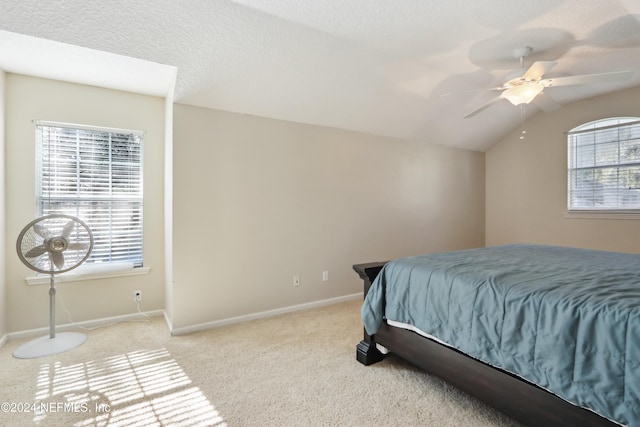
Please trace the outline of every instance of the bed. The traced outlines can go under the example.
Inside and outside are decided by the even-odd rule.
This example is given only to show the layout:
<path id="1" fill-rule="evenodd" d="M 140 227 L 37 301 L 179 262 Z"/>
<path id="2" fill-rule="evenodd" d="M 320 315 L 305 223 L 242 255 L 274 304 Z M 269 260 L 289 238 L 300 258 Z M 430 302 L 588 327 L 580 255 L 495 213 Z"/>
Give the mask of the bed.
<path id="1" fill-rule="evenodd" d="M 378 345 L 458 387 L 526 425 L 537 426 L 640 426 L 640 255 L 540 245 L 506 245 L 417 256 L 392 261 L 353 265 L 364 282 L 365 299 L 362 308 L 364 338 L 357 346 L 356 359 L 367 366 L 383 359 Z"/>

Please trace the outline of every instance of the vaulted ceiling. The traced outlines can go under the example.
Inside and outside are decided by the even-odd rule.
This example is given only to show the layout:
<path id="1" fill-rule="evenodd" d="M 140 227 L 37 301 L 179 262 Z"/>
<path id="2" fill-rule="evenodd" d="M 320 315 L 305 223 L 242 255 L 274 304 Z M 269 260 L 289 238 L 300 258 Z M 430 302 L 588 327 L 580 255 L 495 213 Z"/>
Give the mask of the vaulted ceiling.
<path id="1" fill-rule="evenodd" d="M 113 0 L 107 1 L 65 0 L 0 0 L 0 65 L 4 70 L 162 95 L 169 89 L 171 69 L 177 69 L 174 102 L 241 113 L 483 151 L 520 125 L 522 110 L 503 99 L 470 119 L 463 117 L 497 95 L 488 89 L 501 86 L 508 72 L 521 67 L 515 50 L 531 46 L 532 52 L 525 60 L 525 67 L 536 61 L 558 61 L 545 78 L 629 70 L 634 72 L 629 80 L 584 85 L 546 88 L 545 93 L 561 104 L 640 85 L 640 4 L 639 0 L 331 0 Z M 529 103 L 525 117 L 548 113 Z"/>

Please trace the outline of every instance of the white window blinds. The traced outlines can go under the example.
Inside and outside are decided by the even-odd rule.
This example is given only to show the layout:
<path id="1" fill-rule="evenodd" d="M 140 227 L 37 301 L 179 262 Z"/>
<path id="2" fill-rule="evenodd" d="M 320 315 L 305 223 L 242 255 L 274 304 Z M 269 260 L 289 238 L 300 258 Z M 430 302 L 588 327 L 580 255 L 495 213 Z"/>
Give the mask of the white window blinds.
<path id="1" fill-rule="evenodd" d="M 581 126 L 568 133 L 568 210 L 640 210 L 640 119 L 623 117 L 595 121 Z"/>
<path id="2" fill-rule="evenodd" d="M 63 213 L 75 216 L 86 222 L 94 234 L 94 249 L 87 263 L 129 262 L 141 267 L 143 260 L 143 187 L 142 176 L 143 133 L 136 131 L 97 128 L 56 123 L 37 122 L 36 127 L 37 155 L 37 214 Z"/>

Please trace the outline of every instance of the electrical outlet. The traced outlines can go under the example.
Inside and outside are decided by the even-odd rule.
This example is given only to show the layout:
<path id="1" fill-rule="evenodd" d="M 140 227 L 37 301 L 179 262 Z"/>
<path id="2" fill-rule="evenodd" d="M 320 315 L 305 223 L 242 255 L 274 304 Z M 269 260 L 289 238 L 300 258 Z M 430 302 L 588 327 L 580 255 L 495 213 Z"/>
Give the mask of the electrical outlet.
<path id="1" fill-rule="evenodd" d="M 297 275 L 293 277 L 293 285 L 297 287 L 298 285 L 299 287 L 301 283 L 300 279 L 300 276 Z"/>
<path id="2" fill-rule="evenodd" d="M 327 271 L 323 271 L 322 274 L 322 281 L 324 282 L 328 282 L 329 280 L 329 272 Z"/>
<path id="3" fill-rule="evenodd" d="M 134 302 L 141 302 L 142 298 L 142 292 L 141 290 L 137 290 L 135 291 L 134 292 Z"/>

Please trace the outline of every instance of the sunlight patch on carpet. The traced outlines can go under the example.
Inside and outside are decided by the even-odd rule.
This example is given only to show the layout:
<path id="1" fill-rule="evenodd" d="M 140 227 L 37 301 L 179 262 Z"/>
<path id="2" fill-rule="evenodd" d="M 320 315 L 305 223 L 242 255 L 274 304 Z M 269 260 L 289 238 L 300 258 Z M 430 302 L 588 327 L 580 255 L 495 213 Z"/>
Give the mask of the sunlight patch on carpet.
<path id="1" fill-rule="evenodd" d="M 55 412 L 76 413 L 78 421 L 73 424 L 78 427 L 99 426 L 159 426 L 168 425 L 185 427 L 208 426 L 226 426 L 225 421 L 198 387 L 191 385 L 192 381 L 165 348 L 156 350 L 140 350 L 99 360 L 66 366 L 58 362 L 40 365 L 34 408 L 34 423 L 45 426 L 48 420 L 55 419 Z"/>

